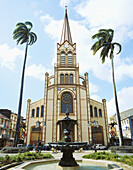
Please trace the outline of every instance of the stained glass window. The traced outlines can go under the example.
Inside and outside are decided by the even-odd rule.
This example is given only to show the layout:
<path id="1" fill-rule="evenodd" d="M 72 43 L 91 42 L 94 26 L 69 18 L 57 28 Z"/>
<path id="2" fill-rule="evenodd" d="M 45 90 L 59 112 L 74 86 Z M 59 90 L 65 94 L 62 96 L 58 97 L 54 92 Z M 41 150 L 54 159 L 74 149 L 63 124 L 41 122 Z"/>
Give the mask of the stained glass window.
<path id="1" fill-rule="evenodd" d="M 32 117 L 34 117 L 35 110 L 33 108 L 32 111 Z"/>
<path id="2" fill-rule="evenodd" d="M 60 76 L 60 83 L 63 84 L 64 84 L 64 75 L 62 73 Z"/>
<path id="3" fill-rule="evenodd" d="M 65 94 L 64 92 L 61 98 L 61 113 L 65 113 L 67 110 L 68 108 L 69 113 L 73 113 L 73 100 L 72 96 L 69 92 L 65 92 Z"/>

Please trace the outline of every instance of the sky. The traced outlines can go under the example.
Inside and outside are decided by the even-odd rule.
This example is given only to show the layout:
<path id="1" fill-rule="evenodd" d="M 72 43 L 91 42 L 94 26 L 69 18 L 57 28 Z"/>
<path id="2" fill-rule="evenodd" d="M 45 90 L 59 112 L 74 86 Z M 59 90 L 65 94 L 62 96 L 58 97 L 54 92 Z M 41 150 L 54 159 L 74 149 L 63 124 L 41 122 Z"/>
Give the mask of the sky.
<path id="1" fill-rule="evenodd" d="M 120 112 L 133 108 L 133 45 L 133 9 L 132 11 L 133 4 L 133 0 L 64 0 L 25 0 L 21 1 L 15 0 L 0 0 L 0 75 L 0 108 L 12 110 L 13 112 L 17 113 L 18 109 L 18 104 L 20 89 L 21 75 L 25 49 L 25 44 L 21 45 L 16 45 L 16 41 L 12 37 L 13 30 L 15 29 L 18 22 L 30 21 L 33 25 L 32 31 L 37 35 L 38 39 L 36 43 L 29 47 L 28 52 L 28 58 L 26 66 L 24 89 L 22 110 L 22 114 L 25 118 L 26 115 L 27 99 L 31 99 L 32 102 L 38 101 L 44 97 L 44 84 L 45 72 L 49 72 L 52 76 L 54 73 L 54 63 L 56 63 L 56 46 L 60 41 L 63 24 L 65 10 L 64 6 L 68 5 L 68 15 L 71 33 L 73 42 L 77 44 L 77 62 L 79 63 L 80 75 L 84 75 L 85 71 L 89 73 L 90 92 L 90 97 L 102 103 L 102 99 L 106 99 L 108 116 L 115 114 L 115 104 L 113 95 L 113 91 L 111 71 L 111 63 L 108 57 L 103 65 L 99 57 L 100 51 L 94 57 L 90 49 L 94 42 L 91 38 L 93 34 L 97 33 L 99 29 L 103 28 L 108 29 L 110 28 L 114 30 L 114 42 L 119 42 L 122 46 L 122 50 L 120 54 L 116 55 L 118 48 L 115 49 L 115 57 L 114 61 L 115 65 L 115 75 L 118 99 Z"/>

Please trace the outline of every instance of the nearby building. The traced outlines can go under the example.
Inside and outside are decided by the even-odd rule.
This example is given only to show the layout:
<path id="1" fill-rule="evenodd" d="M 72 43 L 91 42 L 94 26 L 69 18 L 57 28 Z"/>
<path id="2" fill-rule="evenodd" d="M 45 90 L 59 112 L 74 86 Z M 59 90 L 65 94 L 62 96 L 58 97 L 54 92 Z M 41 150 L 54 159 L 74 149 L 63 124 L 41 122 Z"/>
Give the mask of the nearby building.
<path id="1" fill-rule="evenodd" d="M 0 109 L 0 147 L 2 147 L 6 145 L 13 145 L 14 141 L 15 133 L 16 129 L 17 115 L 16 113 L 11 112 L 11 110 L 5 109 Z M 23 117 L 21 117 L 20 125 L 22 130 L 22 125 L 25 123 L 22 121 Z M 20 134 L 20 143 L 24 143 L 24 140 L 21 136 L 21 132 Z"/>
<path id="2" fill-rule="evenodd" d="M 1 113 L 0 114 L 0 147 L 2 147 L 6 145 L 10 138 L 10 132 L 9 125 L 10 119 Z"/>
<path id="3" fill-rule="evenodd" d="M 70 114 L 70 118 L 77 120 L 78 123 L 71 132 L 71 137 L 72 141 L 86 141 L 93 144 L 94 135 L 93 130 L 92 123 L 90 128 L 88 125 L 88 121 L 98 121 L 99 127 L 95 127 L 96 143 L 100 143 L 106 145 L 109 143 L 108 126 L 108 122 L 106 104 L 106 100 L 103 98 L 102 103 L 94 100 L 90 98 L 89 90 L 88 73 L 85 73 L 83 77 L 79 73 L 79 65 L 76 59 L 76 43 L 73 44 L 70 30 L 67 13 L 66 9 L 65 14 L 64 23 L 60 43 L 57 43 L 57 62 L 54 67 L 54 75 L 49 76 L 49 73 L 45 73 L 45 81 L 44 98 L 38 101 L 31 103 L 31 99 L 28 99 L 27 104 L 26 122 L 27 132 L 27 144 L 36 144 L 40 140 L 47 143 L 50 142 L 54 142 L 62 140 L 64 133 L 57 124 L 57 121 L 62 119 L 66 116 L 65 113 L 68 108 Z M 38 128 L 35 127 L 37 121 L 41 122 Z"/>
<path id="4" fill-rule="evenodd" d="M 127 110 L 123 112 L 120 113 L 121 120 L 122 130 L 123 134 L 124 142 L 126 145 L 131 145 L 131 142 L 133 146 L 133 109 L 128 109 L 130 110 Z M 110 123 L 117 122 L 116 119 L 116 115 L 112 115 L 109 119 L 110 119 Z M 116 130 L 116 135 L 115 139 L 118 139 L 119 132 L 117 124 L 115 125 L 114 126 Z"/>

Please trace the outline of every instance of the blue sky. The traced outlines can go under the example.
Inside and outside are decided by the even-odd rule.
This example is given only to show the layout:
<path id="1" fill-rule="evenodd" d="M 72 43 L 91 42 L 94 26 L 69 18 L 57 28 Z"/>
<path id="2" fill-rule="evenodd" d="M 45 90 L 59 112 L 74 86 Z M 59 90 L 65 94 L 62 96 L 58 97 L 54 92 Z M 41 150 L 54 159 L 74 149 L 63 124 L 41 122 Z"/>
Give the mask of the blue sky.
<path id="1" fill-rule="evenodd" d="M 0 94 L 0 108 L 7 108 L 17 113 L 20 85 L 22 67 L 25 47 L 25 45 L 16 45 L 16 42 L 12 38 L 12 33 L 15 28 L 17 22 L 31 21 L 33 23 L 33 27 L 32 31 L 36 33 L 38 37 L 38 39 L 36 43 L 29 47 L 28 54 L 28 58 L 26 68 L 26 73 L 24 89 L 22 115 L 25 116 L 26 112 L 27 99 L 31 98 L 32 102 L 44 98 L 44 78 L 45 72 L 49 72 L 52 76 L 54 70 L 53 66 L 56 61 L 56 44 L 60 41 L 63 24 L 64 14 L 64 7 L 66 3 L 68 6 L 68 14 L 73 42 L 76 42 L 77 46 L 77 62 L 79 63 L 80 71 L 80 75 L 84 75 L 85 71 L 89 73 L 90 89 L 90 97 L 101 102 L 104 97 L 107 101 L 107 109 L 109 116 L 115 113 L 115 106 L 113 97 L 113 93 L 110 60 L 106 60 L 105 64 L 101 64 L 98 53 L 94 57 L 90 49 L 94 41 L 91 40 L 91 36 L 97 32 L 101 28 L 112 28 L 115 32 L 114 41 L 119 42 L 122 46 L 122 51 L 120 55 L 115 56 L 115 71 L 117 88 L 120 112 L 133 107 L 132 101 L 133 95 L 133 18 L 132 20 L 133 13 L 133 1 L 131 0 L 80 0 L 55 0 L 25 0 L 21 1 L 15 0 L 0 0 L 0 19 L 1 23 L 0 30 Z"/>

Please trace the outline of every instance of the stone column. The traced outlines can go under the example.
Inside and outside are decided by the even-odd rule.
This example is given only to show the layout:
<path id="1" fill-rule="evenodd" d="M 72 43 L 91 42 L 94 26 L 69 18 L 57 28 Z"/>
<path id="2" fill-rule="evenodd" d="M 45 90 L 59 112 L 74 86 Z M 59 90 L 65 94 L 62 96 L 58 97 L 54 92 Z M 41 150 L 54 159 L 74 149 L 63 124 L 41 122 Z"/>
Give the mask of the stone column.
<path id="1" fill-rule="evenodd" d="M 108 123 L 107 110 L 106 103 L 106 99 L 104 99 L 102 100 L 103 104 L 103 108 L 104 114 L 103 112 L 104 116 L 104 127 L 103 125 L 104 131 L 104 136 L 106 136 L 106 140 L 104 137 L 104 142 L 106 146 L 109 142 L 109 134 Z"/>
<path id="2" fill-rule="evenodd" d="M 27 106 L 26 119 L 26 132 L 27 136 L 26 139 L 26 143 L 27 145 L 30 144 L 30 138 L 31 132 L 30 131 L 31 129 L 29 125 L 29 117 L 31 117 L 30 112 L 30 107 L 31 101 L 29 98 L 27 101 Z"/>
<path id="3" fill-rule="evenodd" d="M 46 133 L 47 119 L 47 102 L 48 92 L 48 88 L 49 74 L 47 71 L 45 74 L 45 84 L 44 97 L 44 115 L 43 120 L 46 124 L 46 126 L 43 126 L 43 131 L 42 140 L 46 142 Z"/>
<path id="4" fill-rule="evenodd" d="M 90 99 L 89 90 L 89 86 L 88 73 L 87 72 L 84 74 L 85 78 L 86 91 L 87 105 L 87 113 L 88 111 L 87 118 L 87 125 L 89 120 L 90 122 Z M 92 138 L 91 133 L 92 135 L 91 131 L 91 127 L 88 127 L 88 141 L 90 144 L 90 139 Z"/>

